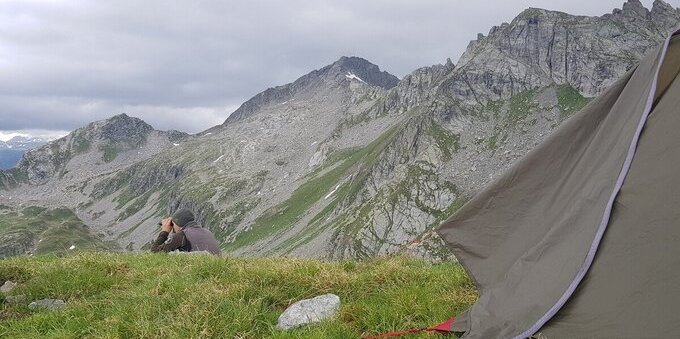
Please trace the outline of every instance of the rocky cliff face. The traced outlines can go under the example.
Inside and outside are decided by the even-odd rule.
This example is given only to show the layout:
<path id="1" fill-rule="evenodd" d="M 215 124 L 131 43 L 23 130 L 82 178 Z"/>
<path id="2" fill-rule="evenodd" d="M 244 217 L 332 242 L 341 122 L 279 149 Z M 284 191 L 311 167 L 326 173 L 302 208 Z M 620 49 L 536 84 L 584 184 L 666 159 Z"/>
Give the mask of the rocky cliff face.
<path id="1" fill-rule="evenodd" d="M 0 172 L 0 181 L 5 188 L 0 204 L 68 205 L 97 232 L 129 249 L 144 249 L 157 231 L 156 221 L 178 207 L 190 207 L 218 237 L 227 251 L 239 255 L 282 255 L 328 257 L 368 257 L 404 251 L 433 258 L 449 257 L 432 230 L 489 181 L 540 142 L 563 121 L 619 77 L 653 47 L 660 43 L 680 17 L 680 11 L 658 0 L 649 11 L 637 1 L 628 1 L 621 10 L 598 17 L 585 17 L 538 9 L 527 9 L 511 22 L 491 29 L 490 33 L 472 42 L 456 66 L 452 62 L 419 69 L 399 80 L 361 58 L 345 58 L 304 76 L 290 84 L 266 90 L 242 105 L 224 124 L 192 137 L 155 131 L 143 122 L 124 116 L 88 126 L 25 157 L 19 170 Z"/>
<path id="2" fill-rule="evenodd" d="M 672 30 L 677 26 L 680 19 L 680 12 L 663 1 L 655 1 L 651 12 L 636 0 L 625 2 L 622 9 L 615 9 L 612 13 L 597 17 L 574 16 L 564 13 L 532 8 L 525 10 L 511 22 L 492 27 L 487 36 L 479 34 L 477 40 L 471 42 L 468 48 L 459 61 L 458 68 L 465 74 L 453 79 L 444 87 L 454 95 L 460 94 L 471 102 L 508 98 L 520 92 L 554 83 L 568 84 L 587 97 L 595 96 L 621 76 Z"/>

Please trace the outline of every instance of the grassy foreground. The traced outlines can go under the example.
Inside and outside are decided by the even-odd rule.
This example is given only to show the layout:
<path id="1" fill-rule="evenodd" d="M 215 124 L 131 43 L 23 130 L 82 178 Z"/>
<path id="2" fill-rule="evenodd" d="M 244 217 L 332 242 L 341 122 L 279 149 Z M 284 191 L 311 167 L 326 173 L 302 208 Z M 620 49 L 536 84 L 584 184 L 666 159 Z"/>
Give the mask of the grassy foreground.
<path id="1" fill-rule="evenodd" d="M 397 257 L 361 262 L 332 262 L 279 258 L 252 259 L 202 256 L 179 256 L 160 254 L 79 253 L 65 257 L 47 256 L 13 258 L 0 260 L 0 281 L 12 280 L 21 284 L 9 294 L 27 296 L 26 301 L 18 304 L 8 303 L 0 295 L 0 338 L 7 338 L 161 338 L 350 338 L 417 326 L 435 325 L 462 311 L 477 298 L 475 288 L 460 265 L 454 263 L 428 264 L 418 260 Z M 315 326 L 284 332 L 275 329 L 277 318 L 287 306 L 298 300 L 325 293 L 334 293 L 340 296 L 342 304 L 338 318 Z M 27 308 L 29 301 L 44 298 L 66 299 L 67 308 L 55 311 L 32 311 Z"/>

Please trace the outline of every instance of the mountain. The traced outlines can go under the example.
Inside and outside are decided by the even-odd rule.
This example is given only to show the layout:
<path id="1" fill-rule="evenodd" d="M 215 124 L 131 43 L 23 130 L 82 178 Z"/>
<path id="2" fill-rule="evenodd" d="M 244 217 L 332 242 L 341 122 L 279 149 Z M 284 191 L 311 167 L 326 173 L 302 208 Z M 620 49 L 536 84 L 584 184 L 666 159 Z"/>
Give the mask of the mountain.
<path id="1" fill-rule="evenodd" d="M 36 147 L 41 146 L 51 141 L 51 139 L 39 137 L 35 137 L 27 136 L 28 137 L 20 136 L 16 136 L 5 142 L 6 147 L 11 148 L 9 149 L 29 150 Z M 0 144 L 0 148 L 2 148 L 2 144 Z"/>
<path id="2" fill-rule="evenodd" d="M 33 148 L 47 144 L 50 140 L 46 138 L 16 136 L 5 142 L 0 140 L 0 169 L 7 169 L 15 167 L 25 152 Z"/>
<path id="3" fill-rule="evenodd" d="M 240 120 L 270 105 L 289 101 L 299 94 L 308 93 L 318 86 L 323 87 L 333 87 L 355 81 L 361 82 L 370 86 L 388 89 L 395 87 L 399 81 L 398 78 L 384 71 L 380 71 L 379 67 L 362 58 L 354 57 L 342 57 L 332 64 L 310 73 L 289 84 L 267 89 L 244 103 L 234 112 L 230 115 L 225 124 Z"/>
<path id="4" fill-rule="evenodd" d="M 660 43 L 680 19 L 680 11 L 659 0 L 648 11 L 639 1 L 629 0 L 622 8 L 598 17 L 577 16 L 530 7 L 510 22 L 492 28 L 487 35 L 478 34 L 458 62 L 420 68 L 400 80 L 362 58 L 344 57 L 289 84 L 268 89 L 244 103 L 223 124 L 196 135 L 156 131 L 138 119 L 122 115 L 90 125 L 25 155 L 16 169 L 0 172 L 0 204 L 70 208 L 96 233 L 128 249 L 145 249 L 156 233 L 158 220 L 178 207 L 189 207 L 218 237 L 227 251 L 237 255 L 282 255 L 331 258 L 368 257 L 405 251 L 434 259 L 450 256 L 432 230 L 472 195 L 551 133 L 557 126 L 620 77 L 644 55 Z"/>

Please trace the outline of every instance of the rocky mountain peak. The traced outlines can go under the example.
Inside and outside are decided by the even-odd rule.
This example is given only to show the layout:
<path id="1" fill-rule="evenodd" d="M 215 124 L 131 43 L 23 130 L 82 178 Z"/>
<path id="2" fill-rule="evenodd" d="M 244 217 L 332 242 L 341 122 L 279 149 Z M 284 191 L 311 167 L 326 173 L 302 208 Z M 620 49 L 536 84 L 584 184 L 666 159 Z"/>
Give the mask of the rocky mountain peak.
<path id="1" fill-rule="evenodd" d="M 135 117 L 131 117 L 124 113 L 122 113 L 105 120 L 94 123 L 85 128 L 93 132 L 95 137 L 113 142 L 122 142 L 129 141 L 132 139 L 138 139 L 149 134 L 155 129 L 141 119 Z"/>
<path id="2" fill-rule="evenodd" d="M 99 169 L 123 165 L 125 161 L 132 162 L 154 155 L 166 147 L 170 146 L 173 141 L 185 137 L 187 134 L 176 132 L 165 132 L 157 131 L 151 126 L 139 118 L 129 116 L 123 113 L 104 120 L 97 121 L 89 124 L 70 133 L 66 136 L 26 152 L 18 164 L 17 171 L 22 172 L 19 176 L 27 179 L 30 184 L 44 184 L 53 178 L 62 179 L 72 168 L 81 169 L 85 168 L 92 169 L 100 165 Z M 109 165 L 122 154 L 126 154 L 124 161 L 117 165 Z"/>
<path id="3" fill-rule="evenodd" d="M 262 108 L 271 105 L 289 101 L 299 94 L 318 90 L 322 88 L 336 88 L 345 86 L 353 81 L 357 81 L 367 85 L 387 89 L 395 87 L 399 81 L 397 77 L 381 70 L 378 66 L 362 58 L 344 56 L 335 62 L 320 69 L 311 72 L 299 78 L 292 83 L 267 89 L 245 102 L 235 111 L 230 115 L 223 125 L 246 118 Z"/>
<path id="4" fill-rule="evenodd" d="M 457 64 L 459 71 L 447 85 L 447 89 L 462 96 L 464 101 L 471 103 L 483 101 L 487 98 L 497 99 L 506 98 L 527 90 L 552 84 L 569 85 L 586 97 L 596 96 L 623 74 L 670 33 L 680 20 L 680 10 L 675 9 L 663 1 L 657 0 L 650 11 L 637 0 L 629 0 L 612 13 L 597 17 L 576 16 L 561 12 L 535 8 L 526 9 L 508 24 L 493 27 L 487 36 L 481 35 L 471 42 Z M 612 58 L 613 54 L 620 58 Z"/>
<path id="5" fill-rule="evenodd" d="M 343 56 L 329 67 L 328 70 L 334 74 L 338 74 L 348 79 L 360 81 L 372 86 L 381 87 L 385 89 L 390 89 L 396 86 L 399 82 L 399 78 L 385 71 L 381 71 L 379 67 L 365 59 L 353 56 L 349 57 Z"/>
<path id="6" fill-rule="evenodd" d="M 673 28 L 677 28 L 680 24 L 678 20 L 680 17 L 680 10 L 673 7 L 669 4 L 661 0 L 655 0 L 653 4 L 652 8 L 650 12 L 650 17 L 652 21 L 656 22 L 658 26 L 662 27 Z"/>
<path id="7" fill-rule="evenodd" d="M 628 0 L 623 4 L 622 9 L 622 14 L 633 17 L 637 16 L 647 18 L 650 12 L 639 0 Z"/>
<path id="8" fill-rule="evenodd" d="M 673 11 L 676 9 L 666 2 L 662 0 L 655 0 L 653 3 L 651 12 L 660 12 Z"/>

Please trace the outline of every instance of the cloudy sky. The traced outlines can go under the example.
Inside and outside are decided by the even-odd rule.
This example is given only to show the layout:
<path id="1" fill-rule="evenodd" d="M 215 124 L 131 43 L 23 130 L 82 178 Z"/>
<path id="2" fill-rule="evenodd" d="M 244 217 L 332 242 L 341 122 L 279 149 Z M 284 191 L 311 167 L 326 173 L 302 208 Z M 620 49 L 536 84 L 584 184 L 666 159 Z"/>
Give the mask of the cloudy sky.
<path id="1" fill-rule="evenodd" d="M 538 7 L 585 15 L 600 15 L 622 6 L 623 0 L 474 0 L 395 0 L 177 1 L 121 0 L 111 1 L 59 0 L 0 0 L 0 139 L 5 139 L 13 133 L 58 134 L 122 112 L 142 118 L 158 129 L 175 129 L 193 133 L 220 123 L 244 101 L 266 88 L 290 82 L 310 71 L 331 63 L 344 55 L 361 56 L 400 77 L 419 67 L 444 62 L 448 56 L 455 62 L 478 32 L 487 33 L 491 26 L 510 20 L 526 7 Z M 670 4 L 679 7 L 680 0 L 671 0 Z M 642 1 L 649 9 L 653 0 Z"/>

